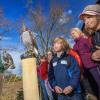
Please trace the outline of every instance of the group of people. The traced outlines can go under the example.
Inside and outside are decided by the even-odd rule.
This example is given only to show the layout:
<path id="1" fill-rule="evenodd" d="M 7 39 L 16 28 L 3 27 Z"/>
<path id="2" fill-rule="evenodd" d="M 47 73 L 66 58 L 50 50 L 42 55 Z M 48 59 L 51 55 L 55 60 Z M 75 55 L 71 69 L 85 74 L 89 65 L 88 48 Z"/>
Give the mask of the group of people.
<path id="1" fill-rule="evenodd" d="M 85 7 L 83 11 L 80 15 L 80 19 L 83 20 L 84 24 L 84 28 L 83 26 L 82 29 L 80 29 L 76 27 L 71 29 L 70 33 L 75 42 L 75 43 L 72 49 L 67 41 L 67 40 L 61 37 L 56 37 L 53 42 L 53 49 L 50 51 L 48 51 L 47 56 L 42 56 L 40 60 L 40 64 L 38 68 L 38 73 L 39 83 L 42 89 L 43 95 L 44 95 L 44 99 L 42 100 L 48 100 L 48 97 L 50 100 L 100 100 L 100 5 L 98 4 L 94 4 L 96 5 L 89 5 Z M 90 83 L 87 77 L 88 77 L 88 73 L 90 73 L 96 84 L 98 92 L 96 93 L 98 93 L 96 97 L 93 95 L 96 95 L 92 92 L 94 92 L 91 86 L 91 84 L 95 84 L 94 83 Z M 85 99 L 83 93 L 82 95 L 83 90 L 84 88 L 85 94 L 85 95 L 92 94 L 90 99 L 87 96 Z"/>

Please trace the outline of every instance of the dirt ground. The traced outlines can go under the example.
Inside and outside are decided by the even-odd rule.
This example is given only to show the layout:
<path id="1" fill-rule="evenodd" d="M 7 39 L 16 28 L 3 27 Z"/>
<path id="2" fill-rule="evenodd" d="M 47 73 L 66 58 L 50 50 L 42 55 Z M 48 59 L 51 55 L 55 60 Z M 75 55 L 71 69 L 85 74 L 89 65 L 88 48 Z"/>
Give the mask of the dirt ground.
<path id="1" fill-rule="evenodd" d="M 0 100 L 17 100 L 16 97 L 17 91 L 20 91 L 22 88 L 22 81 L 18 81 L 16 82 L 3 82 L 2 91 L 0 96 Z"/>

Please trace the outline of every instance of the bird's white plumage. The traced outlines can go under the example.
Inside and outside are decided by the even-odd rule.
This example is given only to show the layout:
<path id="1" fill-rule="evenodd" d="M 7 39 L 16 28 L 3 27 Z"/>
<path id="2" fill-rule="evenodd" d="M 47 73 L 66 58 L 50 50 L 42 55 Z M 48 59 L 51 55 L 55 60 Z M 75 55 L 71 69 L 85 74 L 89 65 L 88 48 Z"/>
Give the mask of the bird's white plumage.
<path id="1" fill-rule="evenodd" d="M 29 42 L 31 45 L 32 43 L 31 39 L 32 37 L 31 38 L 28 31 L 26 31 L 22 33 L 22 40 L 25 46 L 26 42 Z"/>
<path id="2" fill-rule="evenodd" d="M 27 31 L 22 32 L 21 38 L 23 43 L 27 49 L 28 50 L 33 50 L 37 55 L 38 53 L 38 51 L 36 47 L 35 48 L 34 38 L 32 34 L 33 33 L 29 33 L 31 32 L 27 30 Z"/>

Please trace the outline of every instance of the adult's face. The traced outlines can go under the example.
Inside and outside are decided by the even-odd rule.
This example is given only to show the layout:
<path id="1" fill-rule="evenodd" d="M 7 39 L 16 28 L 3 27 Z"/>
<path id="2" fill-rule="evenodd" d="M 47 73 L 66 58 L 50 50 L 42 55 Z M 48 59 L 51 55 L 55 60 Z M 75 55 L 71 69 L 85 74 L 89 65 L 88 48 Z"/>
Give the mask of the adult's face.
<path id="1" fill-rule="evenodd" d="M 73 39 L 76 39 L 80 37 L 80 33 L 79 33 L 74 30 L 72 32 L 71 30 L 71 35 Z"/>
<path id="2" fill-rule="evenodd" d="M 86 15 L 84 15 L 83 20 L 85 24 L 85 27 L 88 29 L 96 30 L 96 29 L 98 25 L 98 21 L 96 16 Z"/>

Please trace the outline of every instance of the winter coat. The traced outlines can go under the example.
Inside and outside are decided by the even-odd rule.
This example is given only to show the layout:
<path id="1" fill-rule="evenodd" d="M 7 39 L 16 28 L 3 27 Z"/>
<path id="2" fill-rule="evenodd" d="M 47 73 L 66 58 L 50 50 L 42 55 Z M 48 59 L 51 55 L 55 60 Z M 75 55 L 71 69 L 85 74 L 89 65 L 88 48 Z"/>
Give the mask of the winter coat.
<path id="1" fill-rule="evenodd" d="M 44 62 L 42 62 L 40 66 L 40 71 L 41 79 L 46 80 L 48 76 L 48 62 L 46 61 Z"/>
<path id="2" fill-rule="evenodd" d="M 89 38 L 84 37 L 81 37 L 75 40 L 75 44 L 73 48 L 74 48 L 74 49 L 80 56 L 82 60 L 83 64 L 85 68 L 92 68 L 97 67 L 97 65 L 91 58 L 91 51 L 90 53 L 91 45 L 88 39 Z"/>
<path id="3" fill-rule="evenodd" d="M 79 89 L 80 79 L 80 69 L 77 62 L 74 58 L 75 57 L 69 56 L 67 55 L 65 51 L 61 56 L 62 57 L 57 57 L 57 55 L 55 55 L 51 61 L 49 67 L 50 65 L 49 69 L 48 78 L 50 84 L 53 89 L 54 89 L 55 86 L 59 86 L 63 89 L 68 86 L 71 86 L 74 90 L 74 92 L 80 92 L 81 90 Z M 70 67 L 69 65 L 69 61 L 71 62 Z"/>

